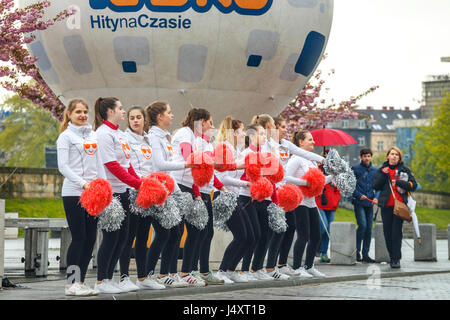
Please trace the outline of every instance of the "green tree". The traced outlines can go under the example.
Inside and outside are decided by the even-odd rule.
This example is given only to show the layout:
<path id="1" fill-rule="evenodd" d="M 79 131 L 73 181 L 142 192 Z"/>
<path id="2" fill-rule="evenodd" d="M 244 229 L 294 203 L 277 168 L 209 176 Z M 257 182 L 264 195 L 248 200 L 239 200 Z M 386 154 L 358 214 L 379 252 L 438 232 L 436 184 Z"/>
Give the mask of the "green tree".
<path id="1" fill-rule="evenodd" d="M 412 169 L 417 180 L 423 189 L 435 191 L 450 192 L 450 183 L 449 179 L 450 173 L 450 150 L 449 146 L 450 136 L 450 93 L 445 93 L 445 98 L 441 100 L 440 104 L 435 106 L 433 115 L 430 121 L 430 126 L 425 127 L 421 127 L 415 136 L 415 142 L 413 149 L 415 153 L 412 162 Z"/>
<path id="2" fill-rule="evenodd" d="M 12 112 L 11 116 L 5 119 L 3 124 L 5 129 L 0 135 L 0 150 L 6 153 L 6 166 L 21 167 L 43 167 L 45 163 L 45 158 L 44 147 L 47 145 L 55 145 L 59 132 L 60 124 L 57 119 L 53 117 L 51 113 L 45 110 L 41 107 L 35 105 L 26 99 L 21 99 L 17 94 L 8 98 L 2 105 L 3 108 Z"/>

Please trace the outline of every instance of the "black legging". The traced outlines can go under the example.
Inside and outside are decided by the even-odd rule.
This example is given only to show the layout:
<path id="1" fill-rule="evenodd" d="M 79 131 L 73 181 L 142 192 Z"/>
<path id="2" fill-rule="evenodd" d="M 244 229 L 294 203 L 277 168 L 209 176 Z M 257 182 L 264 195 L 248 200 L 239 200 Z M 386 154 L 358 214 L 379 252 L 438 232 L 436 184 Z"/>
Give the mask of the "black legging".
<path id="1" fill-rule="evenodd" d="M 261 230 L 256 207 L 256 201 L 252 201 L 250 197 L 239 195 L 238 201 L 247 214 L 246 215 L 246 221 L 247 231 L 251 230 L 250 231 L 253 235 L 252 242 L 247 247 L 242 260 L 241 271 L 249 271 L 251 261 L 256 247 L 261 236 Z"/>
<path id="2" fill-rule="evenodd" d="M 252 270 L 255 271 L 261 270 L 263 268 L 264 260 L 267 252 L 269 240 L 270 229 L 268 223 L 268 214 L 267 209 L 268 205 L 272 202 L 268 200 L 265 200 L 261 202 L 256 202 L 256 211 L 257 209 L 259 223 L 261 234 L 254 251 L 252 266 Z"/>
<path id="3" fill-rule="evenodd" d="M 161 259 L 160 274 L 177 273 L 178 265 L 178 258 L 180 249 L 179 248 L 181 239 L 184 232 L 184 220 L 180 224 L 174 227 L 170 230 L 169 238 L 165 246 L 162 251 L 161 255 Z"/>
<path id="4" fill-rule="evenodd" d="M 248 232 L 247 229 L 245 216 L 247 213 L 238 205 L 232 214 L 230 218 L 226 223 L 227 227 L 229 228 L 233 235 L 233 239 L 227 247 L 224 252 L 221 264 L 219 269 L 223 271 L 229 270 L 234 271 L 238 263 L 244 254 L 247 248 L 254 240 L 252 231 Z"/>
<path id="5" fill-rule="evenodd" d="M 133 213 L 131 213 L 129 217 L 129 230 L 127 238 L 125 241 L 125 245 L 119 259 L 120 271 L 121 276 L 125 275 L 129 276 L 129 268 L 131 253 L 133 242 L 136 236 L 137 230 L 139 225 L 141 225 L 141 217 Z M 137 267 L 141 261 L 136 256 L 140 256 L 138 248 L 135 248 L 136 263 Z M 140 248 L 142 251 L 142 246 Z M 136 242 L 137 245 L 137 239 Z M 144 262 L 145 264 L 145 259 Z"/>
<path id="6" fill-rule="evenodd" d="M 102 229 L 103 238 L 98 251 L 98 257 L 97 280 L 113 279 L 114 269 L 122 253 L 127 241 L 129 230 L 129 219 L 130 215 L 129 204 L 129 193 L 127 189 L 126 193 L 116 194 L 113 195 L 119 197 L 120 201 L 125 212 L 125 218 L 123 221 L 120 229 L 112 232 L 108 232 Z"/>
<path id="7" fill-rule="evenodd" d="M 284 234 L 280 247 L 279 254 L 278 264 L 282 266 L 287 265 L 288 256 L 289 254 L 295 233 L 296 229 L 295 210 L 286 213 L 287 230 Z"/>
<path id="8" fill-rule="evenodd" d="M 170 234 L 170 230 L 163 228 L 159 222 L 155 218 L 151 218 L 151 224 L 153 225 L 153 229 L 155 234 L 155 236 L 152 241 L 149 249 L 147 252 L 146 261 L 146 265 L 147 275 L 151 272 L 153 273 L 155 269 L 158 260 L 163 250 L 167 244 L 169 239 Z"/>
<path id="9" fill-rule="evenodd" d="M 269 232 L 268 236 L 270 240 L 269 241 L 267 256 L 266 268 L 275 268 L 278 256 L 282 241 L 284 237 L 285 232 L 277 233 L 273 231 L 273 230 L 269 228 Z"/>
<path id="10" fill-rule="evenodd" d="M 183 260 L 181 270 L 182 273 L 189 273 L 193 271 L 194 264 L 194 260 L 196 257 L 195 252 L 196 246 L 200 237 L 201 231 L 197 229 L 197 228 L 186 221 L 184 221 L 186 228 L 187 232 L 187 236 L 185 240 L 183 251 Z M 184 186 L 183 185 L 179 185 L 182 192 L 189 192 L 194 196 L 192 189 Z"/>
<path id="11" fill-rule="evenodd" d="M 209 273 L 209 260 L 211 243 L 214 235 L 212 204 L 211 195 L 209 194 L 201 193 L 201 197 L 205 204 L 208 212 L 208 222 L 205 228 L 200 231 L 200 235 L 194 250 L 193 268 L 194 272 L 198 270 L 198 263 L 200 260 L 200 273 Z M 219 191 L 213 194 L 213 198 L 218 197 Z"/>
<path id="12" fill-rule="evenodd" d="M 386 246 L 391 260 L 401 260 L 402 254 L 401 255 L 402 240 L 403 234 L 402 232 L 403 220 L 397 216 L 393 214 L 393 207 L 381 207 L 381 213 L 383 225 L 383 231 L 385 239 Z"/>
<path id="13" fill-rule="evenodd" d="M 295 210 L 296 218 L 295 216 L 296 223 L 297 239 L 294 246 L 294 257 L 293 268 L 297 269 L 300 267 L 306 244 L 308 244 L 306 252 L 305 267 L 307 269 L 311 268 L 313 265 L 316 252 L 320 244 L 320 220 L 317 208 L 310 208 L 301 205 Z"/>
<path id="14" fill-rule="evenodd" d="M 66 196 L 62 198 L 68 224 L 71 233 L 72 239 L 67 252 L 67 266 L 77 266 L 79 269 L 79 275 L 75 269 L 75 278 L 72 282 L 73 284 L 75 281 L 84 282 L 87 270 L 92 254 L 93 248 L 95 244 L 97 231 L 97 220 L 93 216 L 89 215 L 79 202 L 80 197 L 76 196 Z M 67 274 L 67 279 L 71 276 L 68 272 Z M 68 269 L 69 272 L 73 267 Z"/>

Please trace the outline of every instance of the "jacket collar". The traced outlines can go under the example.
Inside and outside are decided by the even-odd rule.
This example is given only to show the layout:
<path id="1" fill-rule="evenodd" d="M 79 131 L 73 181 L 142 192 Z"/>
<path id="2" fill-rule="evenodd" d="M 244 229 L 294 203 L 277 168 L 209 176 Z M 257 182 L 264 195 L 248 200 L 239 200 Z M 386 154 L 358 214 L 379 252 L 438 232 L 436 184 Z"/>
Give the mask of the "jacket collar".
<path id="1" fill-rule="evenodd" d="M 77 126 L 69 122 L 68 125 L 68 129 L 77 134 L 82 136 L 90 134 L 92 130 L 92 126 L 89 124 L 88 123 L 83 126 Z"/>
<path id="2" fill-rule="evenodd" d="M 170 141 L 170 132 L 167 131 L 162 129 L 157 126 L 152 126 L 149 131 L 150 134 L 150 132 L 161 138 L 167 137 Z"/>
<path id="3" fill-rule="evenodd" d="M 129 128 L 127 128 L 125 132 L 129 134 L 136 142 L 140 143 L 144 141 L 146 134 L 145 130 L 144 132 L 144 136 L 143 134 L 142 136 L 135 133 Z"/>
<path id="4" fill-rule="evenodd" d="M 106 120 L 104 120 L 103 123 L 104 124 L 114 130 L 118 130 L 119 126 L 120 125 L 115 125 L 110 122 Z"/>

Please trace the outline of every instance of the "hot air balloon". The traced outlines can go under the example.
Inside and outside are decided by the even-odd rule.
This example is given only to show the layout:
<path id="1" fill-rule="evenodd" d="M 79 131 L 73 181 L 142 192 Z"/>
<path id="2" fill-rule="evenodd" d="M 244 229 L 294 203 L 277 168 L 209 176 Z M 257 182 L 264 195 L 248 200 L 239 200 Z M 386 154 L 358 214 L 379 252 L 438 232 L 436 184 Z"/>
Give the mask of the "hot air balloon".
<path id="1" fill-rule="evenodd" d="M 156 100 L 169 101 L 176 118 L 174 125 L 179 125 L 190 107 L 202 107 L 208 109 L 217 123 L 230 114 L 246 122 L 255 114 L 267 113 L 275 115 L 282 111 L 303 87 L 311 76 L 319 63 L 328 41 L 333 15 L 333 0 L 95 0 L 75 2 L 77 13 L 68 19 L 36 34 L 37 39 L 28 46 L 32 54 L 40 59 L 37 64 L 44 79 L 64 104 L 73 98 L 84 98 L 91 106 L 98 97 L 114 96 L 120 99 L 125 108 L 135 105 L 145 106 Z M 75 1 L 57 0 L 46 10 L 49 18 L 73 5 Z M 21 8 L 37 0 L 19 0 Z"/>

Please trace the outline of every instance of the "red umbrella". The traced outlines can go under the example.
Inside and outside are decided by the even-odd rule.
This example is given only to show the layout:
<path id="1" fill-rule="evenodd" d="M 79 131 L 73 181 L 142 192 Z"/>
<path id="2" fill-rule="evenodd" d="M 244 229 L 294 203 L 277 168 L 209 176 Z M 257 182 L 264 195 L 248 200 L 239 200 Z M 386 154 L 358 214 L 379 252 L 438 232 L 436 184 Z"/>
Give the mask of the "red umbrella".
<path id="1" fill-rule="evenodd" d="M 340 130 L 323 128 L 324 129 L 318 129 L 311 131 L 313 137 L 315 142 L 315 146 L 320 146 L 341 145 L 347 145 L 357 143 L 355 139 L 345 132 Z"/>

